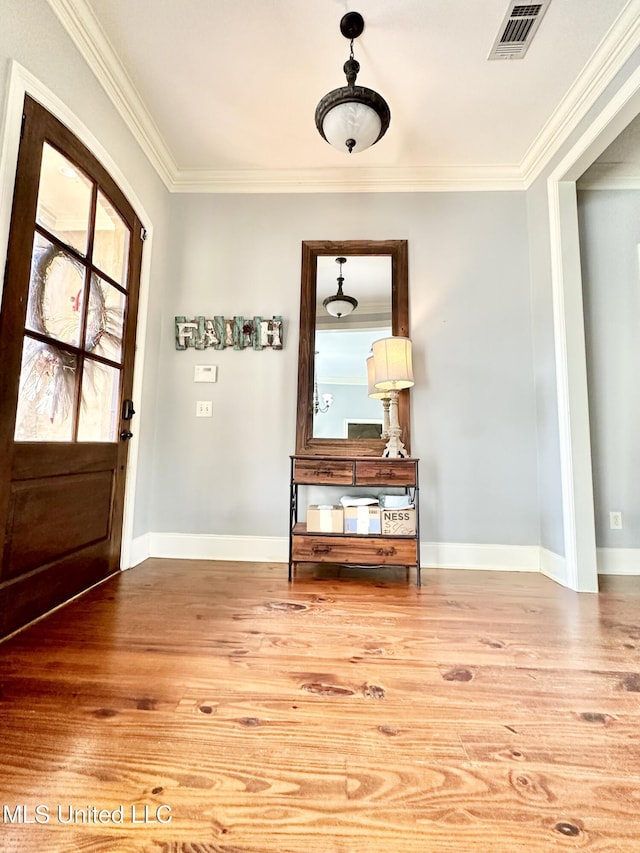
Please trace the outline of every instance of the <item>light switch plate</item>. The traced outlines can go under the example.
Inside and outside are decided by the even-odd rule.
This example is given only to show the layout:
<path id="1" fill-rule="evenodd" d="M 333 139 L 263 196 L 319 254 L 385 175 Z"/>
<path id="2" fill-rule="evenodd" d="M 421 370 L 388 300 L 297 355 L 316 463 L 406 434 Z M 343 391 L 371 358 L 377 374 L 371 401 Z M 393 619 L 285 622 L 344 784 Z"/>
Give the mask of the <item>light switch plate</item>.
<path id="1" fill-rule="evenodd" d="M 196 401 L 196 417 L 212 417 L 212 401 Z"/>
<path id="2" fill-rule="evenodd" d="M 217 365 L 196 365 L 194 371 L 194 382 L 217 382 Z"/>

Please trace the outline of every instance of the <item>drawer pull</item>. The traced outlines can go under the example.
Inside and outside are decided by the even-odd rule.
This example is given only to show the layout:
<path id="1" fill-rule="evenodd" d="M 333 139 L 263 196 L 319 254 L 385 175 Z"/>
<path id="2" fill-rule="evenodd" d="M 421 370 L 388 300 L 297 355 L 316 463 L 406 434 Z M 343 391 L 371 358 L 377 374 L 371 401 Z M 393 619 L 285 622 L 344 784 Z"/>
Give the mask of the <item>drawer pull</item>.
<path id="1" fill-rule="evenodd" d="M 395 555 L 397 553 L 395 547 L 388 548 L 379 548 L 376 553 L 380 556 L 386 557 Z"/>
<path id="2" fill-rule="evenodd" d="M 331 469 L 324 469 L 318 468 L 317 470 L 317 474 L 322 476 L 325 477 L 330 478 L 334 476 L 334 471 Z"/>
<path id="3" fill-rule="evenodd" d="M 315 545 L 311 548 L 313 554 L 329 554 L 332 550 L 331 546 L 322 545 Z"/>

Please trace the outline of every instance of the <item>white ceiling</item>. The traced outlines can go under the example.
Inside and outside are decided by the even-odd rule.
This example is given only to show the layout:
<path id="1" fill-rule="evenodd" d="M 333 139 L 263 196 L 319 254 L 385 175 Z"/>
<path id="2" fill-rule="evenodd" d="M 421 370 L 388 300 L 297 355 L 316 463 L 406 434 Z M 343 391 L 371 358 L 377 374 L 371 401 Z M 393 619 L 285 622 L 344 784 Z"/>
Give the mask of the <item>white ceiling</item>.
<path id="1" fill-rule="evenodd" d="M 590 98 L 603 74 L 639 25 L 640 0 L 553 0 L 524 59 L 488 61 L 488 55 L 510 3 L 504 0 L 266 0 L 47 0 L 91 64 L 170 190 L 270 191 L 322 189 L 523 188 Z M 381 92 L 391 107 L 391 125 L 385 137 L 369 150 L 353 156 L 333 150 L 318 134 L 314 121 L 315 105 L 326 92 L 345 84 L 342 68 L 350 46 L 339 30 L 340 19 L 347 10 L 362 12 L 366 30 L 355 43 L 355 55 L 362 67 L 357 82 Z"/>

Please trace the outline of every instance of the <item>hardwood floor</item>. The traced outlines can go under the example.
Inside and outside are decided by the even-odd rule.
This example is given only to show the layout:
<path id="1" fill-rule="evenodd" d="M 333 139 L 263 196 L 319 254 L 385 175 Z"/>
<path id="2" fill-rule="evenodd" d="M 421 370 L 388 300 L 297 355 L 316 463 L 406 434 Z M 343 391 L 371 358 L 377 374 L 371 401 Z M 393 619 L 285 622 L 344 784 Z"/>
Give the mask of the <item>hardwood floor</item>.
<path id="1" fill-rule="evenodd" d="M 0 846 L 3 851 L 83 851 L 171 853 L 414 853 L 547 853 L 551 851 L 639 851 L 640 842 L 640 578 L 603 578 L 601 595 L 577 595 L 536 574 L 424 570 L 421 590 L 399 570 L 379 572 L 301 566 L 293 586 L 287 585 L 285 565 L 151 560 L 109 581 L 0 645 L 0 787 L 4 809 Z"/>

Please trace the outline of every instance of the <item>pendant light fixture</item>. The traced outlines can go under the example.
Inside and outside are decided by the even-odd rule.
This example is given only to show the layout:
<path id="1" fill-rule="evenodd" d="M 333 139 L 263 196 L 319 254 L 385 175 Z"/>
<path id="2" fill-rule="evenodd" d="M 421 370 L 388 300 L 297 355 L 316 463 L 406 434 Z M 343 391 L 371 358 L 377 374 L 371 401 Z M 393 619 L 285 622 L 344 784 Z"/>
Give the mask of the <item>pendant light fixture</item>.
<path id="1" fill-rule="evenodd" d="M 362 151 L 376 143 L 385 134 L 390 122 L 390 109 L 383 97 L 373 90 L 354 84 L 361 65 L 354 59 L 353 46 L 354 39 L 360 36 L 364 28 L 364 19 L 358 12 L 349 12 L 342 17 L 340 24 L 340 29 L 343 36 L 350 40 L 350 55 L 343 68 L 347 81 L 347 86 L 333 90 L 324 96 L 317 105 L 315 116 L 316 125 L 322 137 L 333 146 L 339 150 L 351 153 Z"/>
<path id="2" fill-rule="evenodd" d="M 345 257 L 338 257 L 335 262 L 339 264 L 340 273 L 337 279 L 338 285 L 338 289 L 335 295 L 328 297 L 323 300 L 323 306 L 330 315 L 340 318 L 349 314 L 357 307 L 358 303 L 356 299 L 343 293 L 342 287 L 344 280 L 342 273 L 342 265 L 348 261 Z"/>

